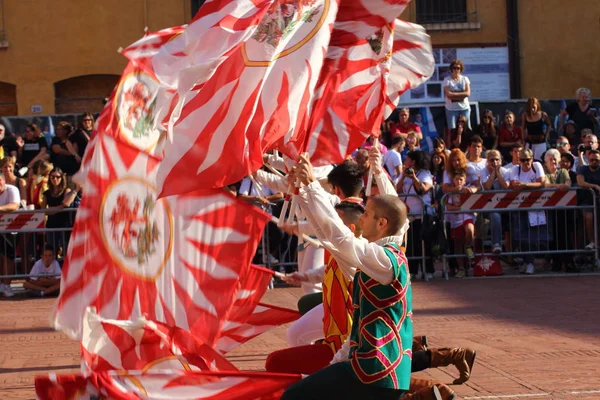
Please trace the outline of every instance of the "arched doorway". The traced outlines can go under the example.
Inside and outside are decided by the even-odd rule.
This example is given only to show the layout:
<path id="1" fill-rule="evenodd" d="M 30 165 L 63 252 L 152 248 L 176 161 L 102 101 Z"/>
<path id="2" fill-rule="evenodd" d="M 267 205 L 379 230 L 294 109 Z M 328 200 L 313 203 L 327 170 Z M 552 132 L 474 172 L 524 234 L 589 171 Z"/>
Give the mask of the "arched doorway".
<path id="1" fill-rule="evenodd" d="M 18 110 L 16 92 L 16 85 L 4 82 L 0 82 L 0 116 L 5 116 L 5 117 L 18 115 Z"/>
<path id="2" fill-rule="evenodd" d="M 103 100 L 111 94 L 120 77 L 119 75 L 100 74 L 96 75 L 88 75 L 75 77 L 56 82 L 54 85 L 55 97 L 55 114 L 65 114 L 89 112 L 96 113 L 101 111 L 103 107 Z"/>

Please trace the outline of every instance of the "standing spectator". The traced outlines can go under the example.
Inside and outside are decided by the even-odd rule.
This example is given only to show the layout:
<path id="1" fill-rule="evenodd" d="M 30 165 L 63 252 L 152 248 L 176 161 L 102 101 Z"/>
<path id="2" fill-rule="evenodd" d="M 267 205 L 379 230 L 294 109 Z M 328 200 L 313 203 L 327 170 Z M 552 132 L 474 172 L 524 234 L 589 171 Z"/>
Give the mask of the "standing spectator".
<path id="1" fill-rule="evenodd" d="M 17 210 L 20 203 L 20 198 L 18 189 L 14 186 L 6 184 L 6 179 L 3 173 L 0 173 L 0 213 L 3 213 Z M 2 258 L 3 269 L 2 270 L 4 275 L 10 275 L 14 274 L 15 242 L 13 235 L 9 234 L 0 234 L 0 254 Z M 10 283 L 11 283 L 11 278 L 5 278 L 0 285 L 0 293 L 3 293 L 5 297 L 10 297 L 14 296 Z"/>
<path id="2" fill-rule="evenodd" d="M 432 162 L 431 166 L 430 171 L 434 180 L 434 185 L 440 185 L 443 181 L 443 177 L 445 170 L 447 157 L 445 152 L 435 152 L 432 156 Z"/>
<path id="3" fill-rule="evenodd" d="M 391 137 L 392 139 L 399 136 L 403 136 L 405 139 L 409 133 L 414 133 L 419 141 L 423 139 L 421 128 L 417 124 L 410 122 L 409 118 L 410 116 L 410 110 L 407 108 L 402 108 L 399 113 L 399 122 L 391 126 L 390 131 Z"/>
<path id="4" fill-rule="evenodd" d="M 517 144 L 522 146 L 524 142 L 522 129 L 519 126 L 515 125 L 515 116 L 513 112 L 507 110 L 504 116 L 504 120 L 499 129 L 498 147 L 504 160 L 509 161 L 511 158 L 511 152 L 512 146 Z"/>
<path id="5" fill-rule="evenodd" d="M 54 211 L 47 212 L 48 217 L 46 225 L 47 228 L 54 228 L 58 229 L 71 227 L 74 221 L 73 216 L 66 212 L 58 212 L 53 210 L 64 208 L 69 208 L 77 195 L 77 190 L 72 190 L 67 188 L 66 176 L 60 168 L 56 167 L 50 171 L 48 189 L 42 193 L 42 199 L 41 208 L 50 208 Z M 49 232 L 46 236 L 45 242 L 57 250 L 58 255 L 64 254 L 68 245 L 70 234 L 67 230 L 60 232 Z"/>
<path id="6" fill-rule="evenodd" d="M 561 154 L 561 160 L 560 164 L 561 168 L 562 168 L 568 171 L 570 179 L 572 183 L 572 185 L 576 185 L 577 183 L 577 175 L 575 170 L 574 169 L 574 158 L 572 154 L 570 153 L 565 153 Z"/>
<path id="7" fill-rule="evenodd" d="M 48 188 L 49 176 L 54 167 L 52 164 L 44 160 L 38 160 L 34 165 L 31 172 L 28 184 L 27 183 L 29 197 L 27 203 L 34 205 L 35 210 L 42 208 L 43 194 Z"/>
<path id="8" fill-rule="evenodd" d="M 19 136 L 16 140 L 18 148 L 18 155 L 19 165 L 22 167 L 26 167 L 28 170 L 32 168 L 36 161 L 49 159 L 48 148 L 47 144 L 44 138 L 37 133 L 38 129 L 36 124 L 31 124 L 26 127 L 24 138 Z"/>
<path id="9" fill-rule="evenodd" d="M 16 176 L 14 172 L 15 163 L 12 157 L 4 157 L 0 162 L 0 168 L 5 177 L 6 182 L 8 185 L 12 185 L 16 187 L 19 191 L 20 196 L 21 200 L 26 202 L 27 196 L 27 181 L 24 179 Z"/>
<path id="10" fill-rule="evenodd" d="M 511 232 L 513 240 L 517 241 L 516 246 L 519 246 L 521 251 L 530 251 L 534 247 L 539 246 L 540 243 L 548 241 L 548 233 L 546 227 L 546 217 L 544 212 L 532 212 L 521 212 L 511 213 L 512 225 L 513 232 Z M 520 165 L 512 168 L 509 174 L 509 186 L 511 190 L 518 191 L 533 189 L 540 189 L 544 187 L 545 175 L 542 165 L 538 162 L 534 162 L 533 157 L 533 151 L 530 149 L 523 149 L 520 153 Z M 534 274 L 535 270 L 534 264 L 535 256 L 525 255 L 523 257 L 524 263 L 521 267 L 521 272 L 529 275 Z"/>
<path id="11" fill-rule="evenodd" d="M 455 251 L 464 251 L 469 261 L 474 260 L 473 241 L 475 234 L 475 215 L 472 213 L 460 213 L 458 214 L 449 214 L 445 217 L 450 224 L 451 232 L 451 238 L 453 239 Z M 447 210 L 452 211 L 459 211 L 465 196 L 459 193 L 467 186 L 467 173 L 463 170 L 459 170 L 454 173 L 452 180 L 454 188 L 456 192 L 448 197 Z M 458 271 L 455 275 L 456 278 L 462 278 L 466 276 L 466 270 L 464 261 L 461 257 L 458 261 Z"/>
<path id="12" fill-rule="evenodd" d="M 86 112 L 81 116 L 81 120 L 80 127 L 70 136 L 69 140 L 77 145 L 77 152 L 80 158 L 83 158 L 84 153 L 90 139 L 94 124 L 94 119 L 92 113 Z"/>
<path id="13" fill-rule="evenodd" d="M 445 100 L 446 120 L 448 130 L 456 128 L 458 116 L 464 116 L 467 122 L 466 126 L 471 130 L 470 117 L 470 105 L 468 97 L 471 95 L 470 79 L 461 74 L 464 70 L 464 65 L 462 61 L 458 60 L 453 60 L 450 65 L 451 75 L 446 77 L 443 82 Z"/>
<path id="14" fill-rule="evenodd" d="M 556 148 L 560 154 L 561 158 L 563 154 L 568 154 L 571 156 L 571 160 L 575 160 L 574 159 L 571 152 L 571 145 L 568 140 L 565 136 L 561 136 L 557 138 L 556 146 L 558 146 Z M 576 166 L 572 164 L 572 170 L 576 172 Z"/>
<path id="15" fill-rule="evenodd" d="M 396 185 L 400 177 L 402 170 L 402 157 L 400 148 L 405 139 L 400 136 L 392 138 L 391 147 L 388 151 L 383 157 L 383 164 L 390 176 L 390 177 L 395 186 Z"/>
<path id="16" fill-rule="evenodd" d="M 597 197 L 600 193 L 600 152 L 597 150 L 590 150 L 588 157 L 589 165 L 580 166 L 577 171 L 577 182 L 580 187 L 584 189 L 592 189 L 594 194 L 587 190 L 578 191 L 578 205 L 590 206 L 594 204 L 594 200 L 593 195 Z M 594 228 L 594 215 L 592 211 L 586 210 L 584 212 L 585 230 L 588 241 L 586 249 L 591 250 L 595 249 L 598 244 L 593 242 Z M 598 212 L 600 202 L 596 201 L 596 212 Z"/>
<path id="17" fill-rule="evenodd" d="M 420 150 L 415 150 L 408 153 L 405 159 L 403 171 L 397 185 L 397 190 L 400 197 L 406 205 L 410 215 L 417 215 L 431 212 L 431 196 L 430 192 L 433 186 L 433 182 L 431 174 L 428 169 L 429 165 L 428 154 Z M 409 234 L 412 239 L 412 246 L 408 246 L 407 252 L 407 256 L 411 256 L 420 257 L 422 253 L 422 220 L 420 216 L 416 216 L 412 223 Z M 435 271 L 431 257 L 427 257 L 425 266 L 427 279 L 432 278 Z M 415 276 L 418 272 L 420 264 L 415 262 L 409 265 L 411 275 Z M 401 196 L 404 195 L 417 195 L 420 200 L 412 196 Z M 425 252 L 431 247 L 426 245 Z M 425 210 L 422 209 L 422 203 L 425 207 Z"/>
<path id="18" fill-rule="evenodd" d="M 52 144 L 51 148 L 52 152 L 52 163 L 62 170 L 70 177 L 78 171 L 81 162 L 81 158 L 78 153 L 78 149 L 77 144 L 70 141 L 69 138 L 73 131 L 72 125 L 67 122 L 60 122 L 56 127 L 56 135 L 52 140 Z"/>
<path id="19" fill-rule="evenodd" d="M 598 150 L 598 141 L 597 136 L 592 133 L 590 129 L 583 129 L 582 132 L 582 144 L 578 148 L 578 156 L 575 162 L 576 168 L 583 165 L 588 165 L 588 156 L 591 150 Z"/>
<path id="20" fill-rule="evenodd" d="M 561 156 L 560 152 L 555 149 L 549 149 L 545 155 L 545 188 L 555 188 L 561 191 L 567 191 L 571 186 L 571 181 L 568 170 L 561 168 L 560 163 Z M 558 210 L 550 215 L 551 226 L 556 228 L 552 230 L 557 233 L 552 243 L 553 250 L 567 250 L 572 248 L 572 243 L 571 236 L 568 232 L 567 219 L 573 215 L 564 210 Z M 568 269 L 573 256 L 572 254 L 562 253 L 552 257 L 552 271 L 561 271 L 563 268 Z"/>
<path id="21" fill-rule="evenodd" d="M 522 117 L 522 127 L 527 147 L 532 150 L 535 160 L 541 160 L 543 154 L 547 149 L 547 144 L 546 142 L 551 130 L 551 123 L 547 114 L 541 110 L 541 106 L 537 98 L 532 97 L 528 99 L 525 112 Z"/>
<path id="22" fill-rule="evenodd" d="M 492 150 L 487 152 L 487 164 L 485 169 L 481 170 L 480 181 L 484 190 L 488 191 L 493 190 L 501 190 L 508 187 L 509 171 L 502 167 L 502 158 L 500 152 L 496 150 Z M 489 213 L 493 247 L 492 252 L 497 254 L 502 252 L 501 242 L 502 236 L 502 217 L 500 213 L 496 212 Z"/>
<path id="23" fill-rule="evenodd" d="M 46 245 L 41 259 L 36 262 L 30 272 L 30 276 L 23 286 L 27 290 L 29 294 L 38 297 L 40 297 L 57 294 L 60 289 L 60 279 L 61 269 L 59 263 L 56 261 L 54 247 Z"/>
<path id="24" fill-rule="evenodd" d="M 569 120 L 565 125 L 562 131 L 564 136 L 567 138 L 571 147 L 573 154 L 576 155 L 575 153 L 578 147 L 582 142 L 581 134 L 577 131 L 577 127 L 574 121 Z"/>
<path id="25" fill-rule="evenodd" d="M 2 158 L 8 157 L 12 157 L 16 163 L 17 159 L 18 149 L 15 136 L 7 133 L 4 125 L 0 124 L 0 151 L 2 154 Z"/>
<path id="26" fill-rule="evenodd" d="M 579 135 L 583 129 L 590 129 L 593 131 L 595 128 L 595 123 L 596 113 L 591 107 L 590 101 L 591 95 L 591 90 L 587 88 L 579 88 L 576 92 L 576 102 L 569 104 L 565 109 L 561 111 L 560 115 L 564 117 L 567 113 L 569 116 L 569 120 L 573 121 L 576 127 L 575 135 Z"/>
<path id="27" fill-rule="evenodd" d="M 486 168 L 487 160 L 482 158 L 483 144 L 482 138 L 476 135 L 471 138 L 471 140 L 467 157 L 467 168 L 465 172 L 468 174 L 467 179 L 467 183 L 470 185 L 474 185 L 477 187 L 481 187 L 480 176 L 482 170 Z"/>
<path id="28" fill-rule="evenodd" d="M 456 128 L 452 129 L 450 133 L 449 143 L 452 145 L 451 149 L 459 149 L 465 152 L 470 143 L 470 140 L 473 135 L 473 133 L 467 125 L 467 118 L 462 115 L 458 117 L 457 124 Z"/>
<path id="29" fill-rule="evenodd" d="M 481 137 L 483 141 L 483 145 L 484 151 L 497 149 L 498 145 L 498 136 L 496 128 L 494 121 L 494 116 L 492 110 L 485 110 L 482 117 L 482 122 L 474 132 Z"/>
<path id="30" fill-rule="evenodd" d="M 443 193 L 452 193 L 456 191 L 455 185 L 452 180 L 455 172 L 459 170 L 464 170 L 467 174 L 468 179 L 478 179 L 479 177 L 468 163 L 466 156 L 460 149 L 453 149 L 447 162 L 443 177 Z M 463 192 L 471 193 L 475 193 L 477 190 L 473 187 L 467 186 L 463 188 Z"/>

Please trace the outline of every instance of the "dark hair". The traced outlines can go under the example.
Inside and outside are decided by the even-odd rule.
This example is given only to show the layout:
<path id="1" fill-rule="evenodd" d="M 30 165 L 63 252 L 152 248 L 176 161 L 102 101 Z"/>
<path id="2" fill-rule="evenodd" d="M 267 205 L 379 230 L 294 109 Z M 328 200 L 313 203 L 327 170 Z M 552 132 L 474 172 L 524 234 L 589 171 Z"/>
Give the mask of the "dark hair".
<path id="1" fill-rule="evenodd" d="M 34 123 L 30 123 L 32 124 L 28 124 L 27 127 L 29 129 L 34 133 L 36 133 L 39 129 L 38 125 Z"/>
<path id="2" fill-rule="evenodd" d="M 450 71 L 454 66 L 458 66 L 459 67 L 461 72 L 464 71 L 464 64 L 461 60 L 455 59 L 450 63 L 449 67 Z"/>
<path id="3" fill-rule="evenodd" d="M 598 155 L 600 154 L 600 151 L 598 150 L 591 150 L 590 149 L 589 154 L 593 154 Z"/>
<path id="4" fill-rule="evenodd" d="M 347 218 L 349 223 L 353 223 L 359 228 L 358 224 L 360 216 L 363 215 L 365 210 L 363 205 L 361 203 L 350 201 L 342 201 L 335 206 L 336 210 L 342 211 L 343 215 L 343 219 Z"/>
<path id="5" fill-rule="evenodd" d="M 407 209 L 405 204 L 398 196 L 392 195 L 377 195 L 370 198 L 368 201 L 374 203 L 376 218 L 383 218 L 387 219 L 388 225 L 387 235 L 397 235 L 405 223 L 407 218 Z"/>
<path id="6" fill-rule="evenodd" d="M 439 146 L 444 146 L 444 149 L 446 146 L 445 141 L 440 137 L 435 137 L 433 140 L 433 145 L 434 149 Z"/>
<path id="7" fill-rule="evenodd" d="M 61 181 L 58 187 L 61 191 L 58 193 L 63 193 L 65 190 L 67 186 L 67 182 L 66 175 L 59 167 L 55 167 L 50 171 L 50 175 L 54 174 L 52 173 L 57 173 L 61 175 Z M 51 190 L 54 186 L 52 179 L 49 179 L 48 183 L 49 187 Z"/>
<path id="8" fill-rule="evenodd" d="M 68 122 L 64 121 L 57 123 L 57 127 L 61 127 L 62 128 L 67 132 L 67 136 L 68 136 L 73 133 L 73 129 L 72 125 Z"/>
<path id="9" fill-rule="evenodd" d="M 511 146 L 511 151 L 518 148 L 523 148 L 523 145 L 519 144 L 520 143 L 516 143 Z"/>
<path id="10" fill-rule="evenodd" d="M 408 157 L 415 162 L 415 164 L 414 168 L 417 170 L 421 170 L 423 169 L 428 170 L 429 168 L 429 157 L 427 153 L 421 150 L 413 150 L 415 151 L 411 151 L 407 154 L 407 158 Z"/>
<path id="11" fill-rule="evenodd" d="M 473 135 L 470 140 L 469 145 L 472 145 L 474 143 L 478 143 L 483 144 L 483 139 L 478 135 Z"/>
<path id="12" fill-rule="evenodd" d="M 405 139 L 401 136 L 397 136 L 399 137 L 394 137 L 391 141 L 391 147 L 395 146 L 400 143 L 405 142 Z"/>
<path id="13" fill-rule="evenodd" d="M 44 251 L 52 251 L 54 254 L 55 250 L 54 247 L 52 245 L 48 244 L 47 243 L 44 247 Z"/>
<path id="14" fill-rule="evenodd" d="M 359 196 L 362 186 L 362 182 L 364 171 L 355 161 L 347 160 L 333 168 L 333 170 L 327 175 L 328 182 L 333 186 L 339 188 L 346 197 Z"/>
<path id="15" fill-rule="evenodd" d="M 571 166 L 574 164 L 574 156 L 572 154 L 568 153 L 563 153 L 562 155 L 561 153 L 561 158 L 565 158 L 570 162 Z"/>
<path id="16" fill-rule="evenodd" d="M 81 124 L 86 117 L 92 119 L 92 122 L 94 122 L 94 118 L 92 114 L 89 112 L 85 112 L 80 116 L 81 122 L 80 120 Z"/>

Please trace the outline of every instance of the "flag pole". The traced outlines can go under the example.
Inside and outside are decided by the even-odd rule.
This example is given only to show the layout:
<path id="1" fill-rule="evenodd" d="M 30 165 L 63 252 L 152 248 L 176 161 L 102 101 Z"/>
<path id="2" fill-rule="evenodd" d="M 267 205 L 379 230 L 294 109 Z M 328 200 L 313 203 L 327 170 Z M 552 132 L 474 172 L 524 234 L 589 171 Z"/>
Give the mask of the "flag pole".
<path id="1" fill-rule="evenodd" d="M 371 189 L 373 180 L 374 170 L 374 166 L 370 165 L 369 169 L 368 176 L 367 186 L 365 190 L 365 194 L 368 198 L 371 194 Z M 376 136 L 373 140 L 373 147 L 378 147 L 379 141 L 377 137 Z"/>
<path id="2" fill-rule="evenodd" d="M 320 241 L 309 236 L 304 234 L 295 235 L 299 237 L 306 242 L 307 242 L 317 247 L 323 247 L 322 243 Z M 274 216 L 271 216 L 271 221 L 279 226 L 281 219 Z"/>

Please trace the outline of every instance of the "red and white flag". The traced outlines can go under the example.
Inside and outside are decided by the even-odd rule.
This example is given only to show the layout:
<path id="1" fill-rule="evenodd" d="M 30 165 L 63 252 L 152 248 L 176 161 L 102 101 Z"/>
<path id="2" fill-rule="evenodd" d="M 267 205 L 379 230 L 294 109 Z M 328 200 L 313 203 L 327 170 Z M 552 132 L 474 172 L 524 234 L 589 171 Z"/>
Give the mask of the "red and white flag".
<path id="1" fill-rule="evenodd" d="M 227 321 L 224 327 L 220 337 L 214 349 L 225 354 L 242 344 L 263 333 L 275 327 L 297 320 L 300 316 L 298 311 L 262 303 L 259 303 L 253 311 L 251 316 L 243 323 L 238 323 L 234 321 Z"/>
<path id="2" fill-rule="evenodd" d="M 426 81 L 433 73 L 434 61 L 429 37 L 422 27 L 395 19 L 408 5 L 408 0 L 368 1 L 344 2 L 340 5 L 327 56 L 317 90 L 318 95 L 311 118 L 310 134 L 307 140 L 307 150 L 314 165 L 326 165 L 341 162 L 371 135 L 379 136 L 381 123 L 393 110 L 400 95 L 405 91 Z M 281 150 L 294 157 L 305 148 L 294 149 L 293 145 Z"/>
<path id="3" fill-rule="evenodd" d="M 235 367 L 220 354 L 207 345 L 200 342 L 188 332 L 178 327 L 171 327 L 162 323 L 141 318 L 136 321 L 121 321 L 104 319 L 94 313 L 92 309 L 88 308 L 85 317 L 81 346 L 82 356 L 82 369 L 85 374 L 93 372 L 138 370 L 146 373 L 159 370 L 238 371 Z"/>
<path id="4" fill-rule="evenodd" d="M 103 319 L 134 320 L 142 316 L 190 331 L 203 343 L 211 346 L 216 342 L 224 320 L 232 308 L 240 286 L 239 281 L 246 273 L 269 215 L 240 201 L 222 190 L 198 191 L 187 195 L 158 199 L 155 182 L 159 160 L 112 137 L 101 135 L 93 152 L 82 199 L 73 230 L 61 281 L 61 292 L 54 315 L 54 326 L 74 338 L 81 338 L 83 314 L 88 306 L 94 307 Z"/>
<path id="5" fill-rule="evenodd" d="M 279 399 L 285 388 L 301 379 L 300 375 L 248 372 L 217 372 L 173 370 L 145 373 L 138 371 L 123 372 L 119 371 L 108 371 L 93 373 L 87 377 L 80 375 L 71 375 L 57 376 L 53 374 L 46 377 L 37 377 L 35 383 L 36 395 L 39 400 L 87 400 L 92 396 L 107 400 L 268 400 Z"/>
<path id="6" fill-rule="evenodd" d="M 302 138 L 310 115 L 310 106 L 328 44 L 339 0 L 286 0 L 269 2 L 239 1 L 211 1 L 201 7 L 199 17 L 187 27 L 184 33 L 165 45 L 153 59 L 153 67 L 159 80 L 172 88 L 178 88 L 178 103 L 170 118 L 168 136 L 165 144 L 164 159 L 159 168 L 158 185 L 161 196 L 184 193 L 199 187 L 220 187 L 237 181 L 263 165 L 262 155 L 276 144 L 283 145 Z M 243 6 L 257 9 L 255 14 L 235 17 L 226 7 L 210 12 L 224 3 L 236 10 Z M 224 26 L 236 28 L 231 33 Z"/>

